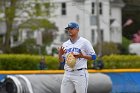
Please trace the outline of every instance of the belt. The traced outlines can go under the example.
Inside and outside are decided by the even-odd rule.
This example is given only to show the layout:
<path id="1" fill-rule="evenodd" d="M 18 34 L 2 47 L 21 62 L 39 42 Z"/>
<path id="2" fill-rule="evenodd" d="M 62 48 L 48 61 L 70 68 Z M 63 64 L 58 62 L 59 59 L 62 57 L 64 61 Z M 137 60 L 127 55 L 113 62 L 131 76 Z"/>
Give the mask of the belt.
<path id="1" fill-rule="evenodd" d="M 88 68 L 82 68 L 78 69 L 68 70 L 65 70 L 71 72 L 75 71 L 86 70 Z"/>

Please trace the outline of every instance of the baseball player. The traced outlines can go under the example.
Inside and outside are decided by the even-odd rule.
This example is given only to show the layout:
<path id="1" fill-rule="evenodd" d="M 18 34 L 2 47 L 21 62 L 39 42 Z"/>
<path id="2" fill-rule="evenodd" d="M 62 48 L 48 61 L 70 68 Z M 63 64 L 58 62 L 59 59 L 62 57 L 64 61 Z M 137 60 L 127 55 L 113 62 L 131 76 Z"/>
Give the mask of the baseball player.
<path id="1" fill-rule="evenodd" d="M 87 60 L 94 60 L 96 59 L 96 55 L 94 50 L 91 44 L 88 40 L 84 38 L 79 36 L 78 34 L 79 30 L 79 25 L 75 22 L 70 22 L 66 28 L 65 28 L 68 32 L 69 38 L 70 36 L 69 40 L 68 40 L 62 44 L 61 48 L 59 48 L 59 54 L 58 52 L 59 57 L 59 61 L 62 62 L 64 61 L 64 57 L 66 61 L 65 64 L 64 69 L 65 71 L 61 86 L 61 93 L 73 93 L 75 89 L 76 93 L 87 93 L 88 83 L 88 77 L 87 64 Z"/>

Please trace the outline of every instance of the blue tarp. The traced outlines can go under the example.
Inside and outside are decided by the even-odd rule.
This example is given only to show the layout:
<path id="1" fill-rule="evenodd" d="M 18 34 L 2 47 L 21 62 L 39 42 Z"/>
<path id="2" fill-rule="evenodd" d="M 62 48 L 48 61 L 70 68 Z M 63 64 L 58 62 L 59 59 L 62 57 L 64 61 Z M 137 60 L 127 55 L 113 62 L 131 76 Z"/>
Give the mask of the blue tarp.
<path id="1" fill-rule="evenodd" d="M 4 78 L 5 80 L 6 75 L 4 74 L 5 75 L 1 74 L 0 75 L 0 83 Z"/>

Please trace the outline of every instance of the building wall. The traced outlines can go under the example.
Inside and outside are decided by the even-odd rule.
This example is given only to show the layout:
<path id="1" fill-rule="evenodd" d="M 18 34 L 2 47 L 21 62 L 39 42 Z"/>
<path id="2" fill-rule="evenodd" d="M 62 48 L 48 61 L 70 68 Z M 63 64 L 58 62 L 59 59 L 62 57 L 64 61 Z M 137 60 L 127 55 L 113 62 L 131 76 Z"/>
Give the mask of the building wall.
<path id="1" fill-rule="evenodd" d="M 116 22 L 116 26 L 113 27 L 114 30 L 116 30 L 111 39 L 111 41 L 112 41 L 116 43 L 122 43 L 122 25 L 121 27 L 122 23 L 122 14 L 120 8 L 116 7 L 112 7 L 111 13 L 111 17 L 113 20 L 114 18 Z M 116 38 L 117 38 L 117 39 L 116 40 Z"/>
<path id="2" fill-rule="evenodd" d="M 96 22 L 93 22 L 96 24 L 92 25 L 91 24 L 91 16 L 92 16 L 96 17 L 97 13 L 96 8 L 96 0 L 85 0 L 85 2 L 83 3 L 75 2 L 72 0 L 73 1 L 63 0 L 52 0 L 55 2 L 56 10 L 54 12 L 55 17 L 51 18 L 50 20 L 56 23 L 56 26 L 58 26 L 59 30 L 57 39 L 53 42 L 61 43 L 60 40 L 61 42 L 60 38 L 61 34 L 64 34 L 64 29 L 67 25 L 69 22 L 74 21 L 78 22 L 80 26 L 80 31 L 79 35 L 84 37 L 88 39 L 92 44 L 96 44 L 97 43 L 97 39 L 98 35 L 97 34 L 97 29 Z M 109 0 L 105 0 L 103 1 L 101 0 L 102 4 L 102 12 L 103 12 L 101 16 L 100 14 L 100 29 L 103 30 L 103 40 L 109 42 L 110 40 L 110 10 L 109 12 L 110 8 L 110 5 Z M 66 10 L 67 14 L 65 15 L 61 15 L 61 3 L 64 2 L 66 3 Z M 95 11 L 94 9 L 95 13 L 93 15 L 91 12 L 92 7 L 91 4 L 93 1 L 95 4 Z M 93 42 L 92 37 L 92 30 L 96 31 L 94 33 L 94 40 L 95 38 L 94 42 Z M 95 19 L 94 21 L 96 21 Z"/>

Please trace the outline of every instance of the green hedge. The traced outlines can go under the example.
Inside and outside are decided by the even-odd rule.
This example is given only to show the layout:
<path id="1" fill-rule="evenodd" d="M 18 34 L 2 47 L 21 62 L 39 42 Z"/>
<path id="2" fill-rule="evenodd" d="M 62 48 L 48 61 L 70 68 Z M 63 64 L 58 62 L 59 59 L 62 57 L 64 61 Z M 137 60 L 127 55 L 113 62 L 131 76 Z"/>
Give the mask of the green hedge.
<path id="1" fill-rule="evenodd" d="M 121 68 L 119 69 L 124 68 L 140 68 L 140 56 L 134 55 L 111 55 L 109 56 L 104 56 L 103 59 L 105 66 L 105 68 L 109 69 L 113 69 L 111 68 L 116 69 L 117 67 L 117 69 Z"/>
<path id="2" fill-rule="evenodd" d="M 41 56 L 37 55 L 33 55 L 19 54 L 21 55 L 13 54 L 0 54 L 0 70 L 36 70 L 38 69 L 38 65 L 41 59 Z M 140 56 L 132 55 L 111 55 L 109 56 L 103 56 L 102 59 L 104 63 L 104 68 L 107 69 L 117 69 L 122 68 L 120 69 L 125 68 L 140 68 Z M 58 59 L 57 57 L 49 56 L 45 56 L 45 60 L 47 65 L 47 69 L 53 69 L 55 70 L 59 68 L 59 64 Z M 88 68 L 91 69 L 92 69 L 92 65 L 94 61 L 88 61 Z"/>
<path id="3" fill-rule="evenodd" d="M 22 54 L 16 55 L 18 54 L 14 55 L 16 54 L 1 54 L 0 57 L 0 70 L 37 70 L 38 68 L 39 63 L 41 59 L 41 56 L 37 55 L 32 55 Z M 58 69 L 58 59 L 54 57 L 50 56 L 45 56 L 45 61 L 47 65 L 47 68 L 50 69 Z"/>

